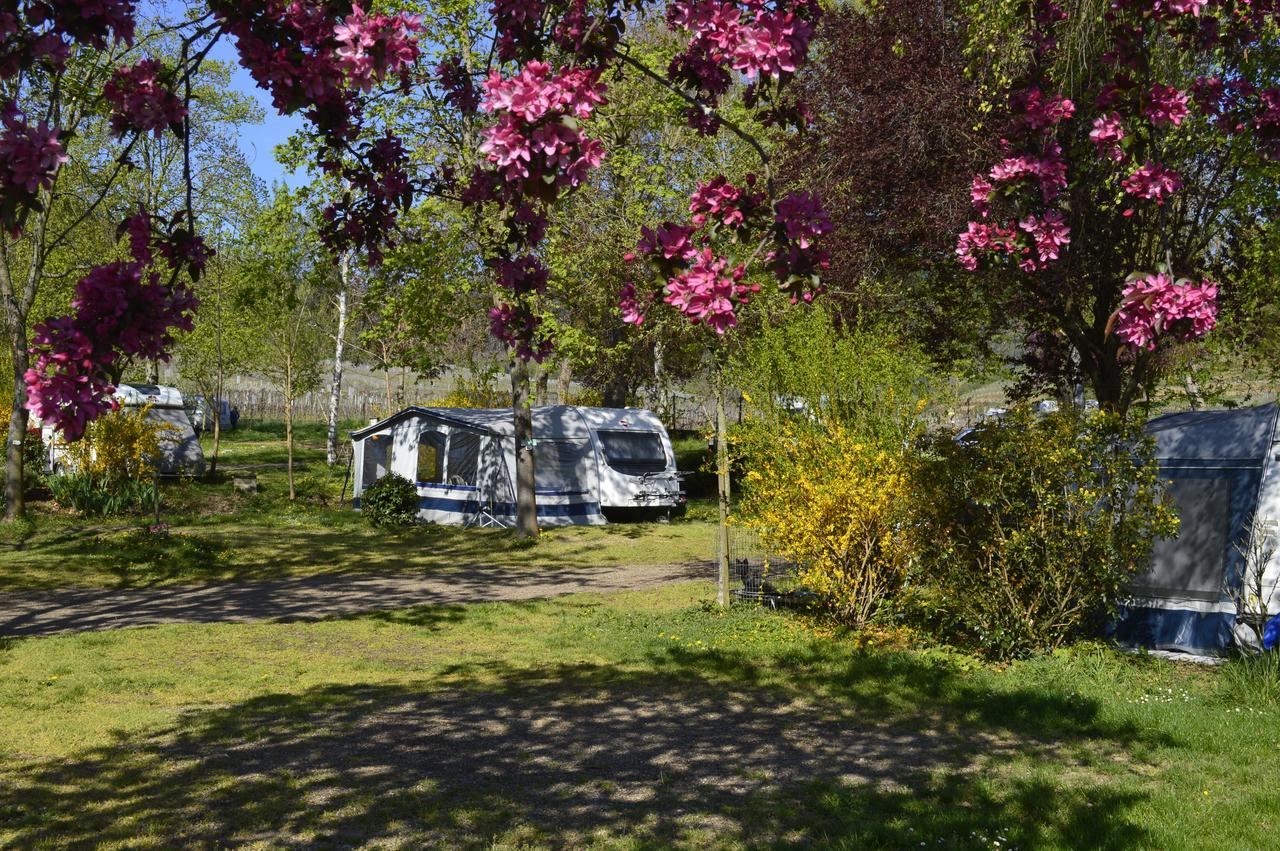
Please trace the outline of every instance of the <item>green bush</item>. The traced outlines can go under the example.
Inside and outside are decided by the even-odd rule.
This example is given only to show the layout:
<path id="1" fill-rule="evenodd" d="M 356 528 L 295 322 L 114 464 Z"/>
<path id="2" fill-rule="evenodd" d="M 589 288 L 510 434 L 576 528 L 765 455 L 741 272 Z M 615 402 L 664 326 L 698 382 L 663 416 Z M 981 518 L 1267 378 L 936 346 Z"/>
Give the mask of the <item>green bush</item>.
<path id="1" fill-rule="evenodd" d="M 1125 596 L 1131 577 L 1147 568 L 1155 539 L 1177 534 L 1177 516 L 1164 498 L 1153 457 L 1154 445 L 1136 424 L 1127 424 L 1110 415 L 1081 413 L 1073 409 L 1038 419 L 1023 409 L 1012 412 L 1002 424 L 984 427 L 959 443 L 949 433 L 931 438 L 914 471 L 915 521 L 912 526 L 919 539 L 911 616 L 924 621 L 940 638 L 974 648 L 987 656 L 1004 659 L 1055 649 L 1076 638 L 1094 634 Z"/>
<path id="2" fill-rule="evenodd" d="M 361 510 L 364 515 L 374 526 L 390 528 L 407 526 L 416 523 L 418 518 L 418 495 L 414 484 L 397 474 L 387 474 L 364 490 L 361 497 Z"/>
<path id="3" fill-rule="evenodd" d="M 56 502 L 62 506 L 90 516 L 107 516 L 154 510 L 156 494 L 153 482 L 148 480 L 129 479 L 113 481 L 88 473 L 67 473 L 49 477 L 47 484 Z"/>

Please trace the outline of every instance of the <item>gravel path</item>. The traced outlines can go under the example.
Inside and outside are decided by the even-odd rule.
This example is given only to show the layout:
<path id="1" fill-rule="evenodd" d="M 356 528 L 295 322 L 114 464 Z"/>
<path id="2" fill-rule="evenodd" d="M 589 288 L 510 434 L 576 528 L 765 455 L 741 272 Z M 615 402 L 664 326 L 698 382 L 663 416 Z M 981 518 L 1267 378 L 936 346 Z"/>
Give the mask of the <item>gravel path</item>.
<path id="1" fill-rule="evenodd" d="M 684 565 L 642 565 L 601 568 L 553 568 L 469 567 L 428 575 L 329 575 L 280 580 L 118 589 L 87 589 L 0 597 L 0 637 L 34 636 L 124 628 L 159 624 L 310 620 L 333 616 L 427 604 L 515 601 L 581 592 L 644 588 L 670 583 L 712 578 L 712 568 L 705 564 Z"/>

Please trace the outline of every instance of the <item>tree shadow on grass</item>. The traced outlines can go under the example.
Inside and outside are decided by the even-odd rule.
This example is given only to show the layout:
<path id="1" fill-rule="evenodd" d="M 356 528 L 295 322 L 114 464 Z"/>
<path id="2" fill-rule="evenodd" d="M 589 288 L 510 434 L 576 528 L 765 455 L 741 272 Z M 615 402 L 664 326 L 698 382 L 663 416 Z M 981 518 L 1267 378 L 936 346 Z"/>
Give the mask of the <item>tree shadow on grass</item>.
<path id="1" fill-rule="evenodd" d="M 578 665 L 528 670 L 493 665 L 457 666 L 434 687 L 347 685 L 260 696 L 229 707 L 189 712 L 169 730 L 138 736 L 64 760 L 11 765 L 0 791 L 0 841 L 16 846 L 85 847 L 106 843 L 201 846 L 257 840 L 268 845 L 355 846 L 370 844 L 457 847 L 503 844 L 565 847 L 626 841 L 633 847 L 707 846 L 988 847 L 999 837 L 1005 846 L 1124 848 L 1151 842 L 1132 814 L 1144 797 L 1111 757 L 1157 741 L 1140 729 L 1103 720 L 1097 704 L 1034 689 L 995 694 L 967 685 L 961 673 L 897 661 L 889 670 L 857 659 L 833 673 L 826 658 L 794 659 L 798 679 L 787 689 L 750 684 L 750 660 L 725 652 L 712 665 L 671 652 L 653 673 Z M 1093 770 L 1068 753 L 1066 741 L 1085 742 L 1108 757 L 1109 770 Z M 877 692 L 887 695 L 883 708 L 914 697 L 917 713 L 875 712 Z M 820 680 L 830 681 L 823 695 L 808 688 Z M 490 686 L 473 686 L 481 667 Z M 1038 768 L 1029 774 L 1014 767 L 1029 761 Z"/>

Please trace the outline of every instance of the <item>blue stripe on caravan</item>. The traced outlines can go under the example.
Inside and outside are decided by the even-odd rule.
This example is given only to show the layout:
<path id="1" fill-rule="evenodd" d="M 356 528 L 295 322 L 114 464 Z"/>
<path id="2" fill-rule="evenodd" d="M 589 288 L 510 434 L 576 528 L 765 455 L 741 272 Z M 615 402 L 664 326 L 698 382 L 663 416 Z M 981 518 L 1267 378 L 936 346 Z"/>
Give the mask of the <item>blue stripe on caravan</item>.
<path id="1" fill-rule="evenodd" d="M 602 514 L 597 502 L 580 502 L 578 503 L 551 505 L 538 505 L 538 514 L 542 516 L 555 517 L 590 516 Z M 460 514 L 477 510 L 478 504 L 473 500 L 450 499 L 443 497 L 419 497 L 419 510 L 426 510 Z M 516 515 L 516 503 L 495 503 L 491 509 L 495 515 Z"/>
<path id="2" fill-rule="evenodd" d="M 1110 630 L 1114 639 L 1123 644 L 1156 649 L 1212 654 L 1221 653 L 1231 648 L 1236 615 L 1229 612 L 1203 612 L 1187 610 L 1144 607 L 1122 607 Z"/>

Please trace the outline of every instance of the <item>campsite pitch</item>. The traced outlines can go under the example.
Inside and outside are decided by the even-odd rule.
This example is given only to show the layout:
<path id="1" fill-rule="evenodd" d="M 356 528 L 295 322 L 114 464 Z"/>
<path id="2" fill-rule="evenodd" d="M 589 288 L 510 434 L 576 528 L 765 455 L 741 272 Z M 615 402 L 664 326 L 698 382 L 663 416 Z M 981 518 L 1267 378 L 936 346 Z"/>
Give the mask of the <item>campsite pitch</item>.
<path id="1" fill-rule="evenodd" d="M 0 652 L 0 846 L 25 847 L 545 847 L 1268 848 L 1280 826 L 1280 805 L 1269 781 L 1280 772 L 1277 707 L 1243 706 L 1223 692 L 1216 672 L 1087 647 L 997 670 L 946 652 L 862 646 L 799 619 L 744 605 L 725 614 L 702 604 L 710 586 L 685 584 L 644 591 L 523 602 L 428 606 L 307 623 L 184 625 L 7 641 Z"/>

